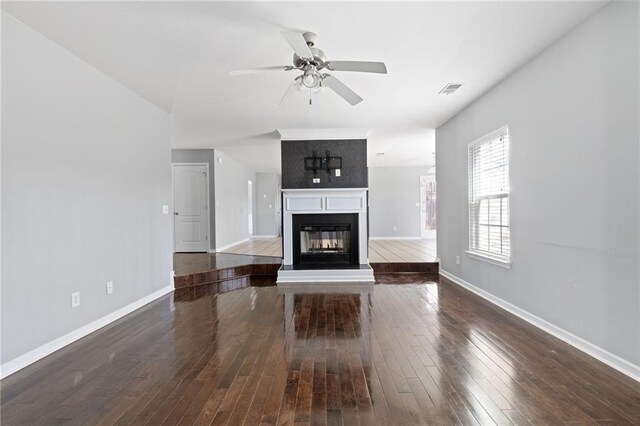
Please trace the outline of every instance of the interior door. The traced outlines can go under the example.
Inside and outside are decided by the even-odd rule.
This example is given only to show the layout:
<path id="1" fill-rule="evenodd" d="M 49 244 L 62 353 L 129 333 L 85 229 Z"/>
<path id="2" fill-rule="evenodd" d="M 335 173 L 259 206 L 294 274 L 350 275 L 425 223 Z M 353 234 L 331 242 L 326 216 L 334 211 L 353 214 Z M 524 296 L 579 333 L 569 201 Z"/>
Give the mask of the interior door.
<path id="1" fill-rule="evenodd" d="M 181 164 L 173 164 L 174 217 L 175 252 L 207 252 L 209 247 L 209 232 L 208 169 L 207 165 Z"/>

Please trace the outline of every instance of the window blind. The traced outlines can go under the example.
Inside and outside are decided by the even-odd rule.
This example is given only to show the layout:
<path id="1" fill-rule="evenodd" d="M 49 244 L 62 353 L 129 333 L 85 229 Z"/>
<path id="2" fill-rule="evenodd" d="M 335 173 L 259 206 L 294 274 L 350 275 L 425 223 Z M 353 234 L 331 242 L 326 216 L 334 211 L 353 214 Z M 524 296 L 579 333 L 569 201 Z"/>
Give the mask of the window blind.
<path id="1" fill-rule="evenodd" d="M 481 139 L 470 144 L 468 149 L 469 167 L 469 248 L 471 252 L 508 262 L 511 258 L 509 218 L 509 138 L 507 128 L 503 128 Z"/>

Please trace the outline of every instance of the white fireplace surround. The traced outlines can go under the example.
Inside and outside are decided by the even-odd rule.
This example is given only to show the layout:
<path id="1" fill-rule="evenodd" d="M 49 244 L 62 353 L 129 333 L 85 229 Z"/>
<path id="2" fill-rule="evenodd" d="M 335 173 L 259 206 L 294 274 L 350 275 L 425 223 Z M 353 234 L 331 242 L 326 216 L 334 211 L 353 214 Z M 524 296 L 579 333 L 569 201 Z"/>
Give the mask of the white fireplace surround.
<path id="1" fill-rule="evenodd" d="M 283 189 L 283 266 L 278 274 L 278 283 L 307 282 L 374 282 L 373 272 L 368 264 L 367 235 L 367 188 L 350 188 L 346 189 L 336 188 L 331 189 L 324 188 L 320 189 Z M 293 235 L 292 222 L 294 214 L 337 214 L 340 213 L 354 213 L 358 215 L 358 259 L 361 269 L 314 269 L 304 270 L 287 268 L 293 266 L 293 258 L 292 239 Z"/>
<path id="2" fill-rule="evenodd" d="M 359 232 L 358 236 L 359 254 L 359 264 L 368 264 L 367 253 L 367 237 L 366 233 L 367 221 L 366 189 L 288 189 L 283 191 L 283 202 L 284 222 L 283 227 L 284 257 L 284 265 L 293 265 L 292 236 L 292 219 L 294 214 L 320 214 L 343 213 L 358 213 L 358 224 Z"/>

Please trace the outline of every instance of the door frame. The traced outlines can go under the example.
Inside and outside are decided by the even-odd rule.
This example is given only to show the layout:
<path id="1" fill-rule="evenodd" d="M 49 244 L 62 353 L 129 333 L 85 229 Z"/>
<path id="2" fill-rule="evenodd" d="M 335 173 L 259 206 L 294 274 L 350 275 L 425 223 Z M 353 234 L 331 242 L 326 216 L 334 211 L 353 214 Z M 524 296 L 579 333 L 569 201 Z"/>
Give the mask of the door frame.
<path id="1" fill-rule="evenodd" d="M 255 208 L 257 203 L 256 197 L 254 197 L 255 191 L 255 184 L 256 178 L 252 179 L 248 179 L 247 182 L 248 195 L 247 199 L 248 203 L 248 214 L 247 218 L 248 224 L 248 231 L 249 239 L 253 238 L 255 231 L 255 226 L 256 219 L 254 213 Z"/>
<path id="2" fill-rule="evenodd" d="M 172 200 L 172 211 L 173 225 L 172 229 L 173 241 L 173 253 L 177 253 L 176 249 L 175 230 L 175 222 L 176 218 L 175 211 L 175 197 L 174 174 L 175 166 L 206 166 L 206 180 L 207 218 L 207 235 L 206 235 L 208 243 L 205 251 L 211 254 L 211 225 L 210 221 L 211 217 L 210 189 L 210 168 L 208 162 L 172 162 L 171 167 Z"/>

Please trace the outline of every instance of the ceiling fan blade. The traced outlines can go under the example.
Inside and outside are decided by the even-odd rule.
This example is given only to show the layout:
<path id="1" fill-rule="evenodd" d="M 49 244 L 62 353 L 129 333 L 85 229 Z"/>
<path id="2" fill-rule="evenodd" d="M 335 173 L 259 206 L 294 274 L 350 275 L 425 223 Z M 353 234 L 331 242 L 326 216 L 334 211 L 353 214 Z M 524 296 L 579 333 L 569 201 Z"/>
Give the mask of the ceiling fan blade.
<path id="1" fill-rule="evenodd" d="M 313 55 L 302 34 L 297 32 L 287 32 L 283 31 L 281 33 L 298 56 L 303 59 L 312 59 Z"/>
<path id="2" fill-rule="evenodd" d="M 263 72 L 278 71 L 287 71 L 293 68 L 290 66 L 271 66 L 267 67 L 259 67 L 255 68 L 238 70 L 231 71 L 228 73 L 232 76 L 245 75 L 259 73 Z"/>
<path id="3" fill-rule="evenodd" d="M 326 75 L 323 80 L 322 84 L 327 87 L 331 89 L 340 96 L 353 106 L 359 103 L 363 100 L 360 96 L 343 83 L 336 78 L 330 75 Z"/>
<path id="4" fill-rule="evenodd" d="M 328 68 L 335 71 L 342 71 L 363 72 L 376 73 L 387 74 L 387 70 L 386 65 L 382 62 L 353 61 L 329 61 L 329 65 Z"/>

